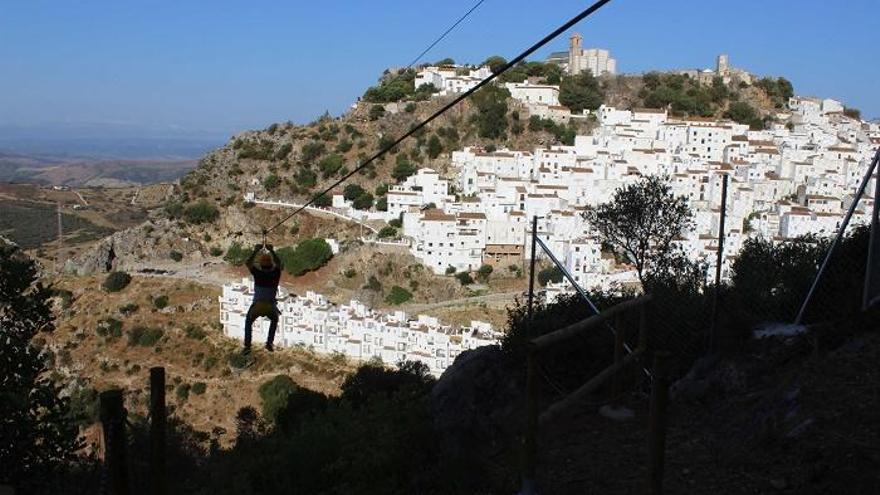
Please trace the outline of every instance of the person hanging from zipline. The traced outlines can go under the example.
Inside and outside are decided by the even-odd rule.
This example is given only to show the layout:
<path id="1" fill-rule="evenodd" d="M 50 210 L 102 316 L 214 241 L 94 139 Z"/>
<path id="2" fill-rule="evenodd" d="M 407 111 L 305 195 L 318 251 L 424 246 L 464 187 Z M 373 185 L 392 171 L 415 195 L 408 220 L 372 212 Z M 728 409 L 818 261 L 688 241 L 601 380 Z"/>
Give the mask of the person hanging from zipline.
<path id="1" fill-rule="evenodd" d="M 276 298 L 282 270 L 282 263 L 271 244 L 258 244 L 246 262 L 254 281 L 254 298 L 246 316 L 244 334 L 244 348 L 243 352 L 246 356 L 251 351 L 252 327 L 255 320 L 260 317 L 270 318 L 270 326 L 265 347 L 270 352 L 274 351 L 273 343 L 278 324 L 280 312 L 277 307 Z"/>

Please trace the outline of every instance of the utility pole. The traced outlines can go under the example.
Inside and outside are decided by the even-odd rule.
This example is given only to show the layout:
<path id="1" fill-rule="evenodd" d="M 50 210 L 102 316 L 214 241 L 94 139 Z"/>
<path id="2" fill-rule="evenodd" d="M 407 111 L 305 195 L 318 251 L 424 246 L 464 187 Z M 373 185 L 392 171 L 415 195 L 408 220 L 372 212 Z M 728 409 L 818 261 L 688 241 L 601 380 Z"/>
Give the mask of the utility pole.
<path id="1" fill-rule="evenodd" d="M 709 349 L 713 355 L 717 350 L 717 330 L 718 304 L 720 289 L 722 269 L 725 234 L 726 207 L 727 201 L 728 181 L 729 177 L 728 174 L 722 174 L 722 193 L 720 211 L 720 216 L 718 238 L 718 246 L 716 262 L 715 284 L 712 307 Z"/>

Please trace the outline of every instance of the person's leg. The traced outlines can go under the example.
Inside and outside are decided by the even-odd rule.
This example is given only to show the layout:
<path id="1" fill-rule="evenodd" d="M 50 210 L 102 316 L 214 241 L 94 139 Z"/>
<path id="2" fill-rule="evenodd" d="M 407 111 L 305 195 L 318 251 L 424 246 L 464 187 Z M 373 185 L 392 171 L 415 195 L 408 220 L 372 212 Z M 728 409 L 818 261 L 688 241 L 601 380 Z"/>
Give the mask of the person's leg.
<path id="1" fill-rule="evenodd" d="M 252 335 L 252 328 L 255 317 L 252 306 L 248 311 L 245 322 L 244 337 L 244 352 L 246 353 L 250 352 L 251 347 Z"/>
<path id="2" fill-rule="evenodd" d="M 277 329 L 279 318 L 279 312 L 277 308 L 273 308 L 269 316 L 270 320 L 270 326 L 267 339 L 266 345 L 266 349 L 270 351 L 274 350 L 274 337 Z"/>

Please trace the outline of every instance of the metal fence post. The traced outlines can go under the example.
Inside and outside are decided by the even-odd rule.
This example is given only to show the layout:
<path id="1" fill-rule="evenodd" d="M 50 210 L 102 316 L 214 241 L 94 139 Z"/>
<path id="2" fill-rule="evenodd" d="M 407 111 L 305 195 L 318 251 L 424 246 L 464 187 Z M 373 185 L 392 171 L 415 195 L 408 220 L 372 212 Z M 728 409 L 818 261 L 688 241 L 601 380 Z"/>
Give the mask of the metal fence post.
<path id="1" fill-rule="evenodd" d="M 874 202 L 872 210 L 870 229 L 869 245 L 866 263 L 865 286 L 864 284 L 862 311 L 866 311 L 870 307 L 872 302 L 880 293 L 880 195 L 880 172 L 879 170 L 875 180 Z"/>
<path id="2" fill-rule="evenodd" d="M 167 494 L 166 459 L 166 424 L 165 371 L 164 367 L 152 367 L 150 371 L 150 463 L 151 487 L 153 495 L 163 495 Z"/>
<path id="3" fill-rule="evenodd" d="M 794 323 L 801 324 L 811 301 L 837 246 L 844 235 L 845 231 L 861 197 L 880 159 L 880 148 L 879 146 L 868 169 L 859 186 L 851 204 L 837 233 L 822 262 L 810 288 L 799 310 Z"/>
<path id="4" fill-rule="evenodd" d="M 100 417 L 102 425 L 104 445 L 105 445 L 104 465 L 109 478 L 107 488 L 109 495 L 128 495 L 128 479 L 126 455 L 125 414 L 122 391 L 118 389 L 111 389 L 100 394 Z"/>
<path id="5" fill-rule="evenodd" d="M 527 351 L 526 402 L 526 418 L 524 442 L 522 485 L 520 495 L 532 495 L 536 493 L 535 480 L 537 456 L 538 401 L 536 369 L 536 353 L 530 341 L 534 337 L 532 327 L 536 253 L 537 225 L 537 216 L 533 216 L 532 223 L 532 237 L 529 282 L 529 289 L 527 299 L 526 340 Z"/>
<path id="6" fill-rule="evenodd" d="M 668 397 L 669 380 L 668 375 L 668 364 L 670 353 L 663 351 L 657 351 L 654 356 L 653 377 L 653 383 L 650 402 L 650 409 L 648 443 L 648 474 L 649 494 L 658 495 L 662 493 L 666 432 L 666 412 Z"/>
<path id="7" fill-rule="evenodd" d="M 724 247 L 726 210 L 729 174 L 722 174 L 722 192 L 719 227 L 718 238 L 718 246 L 716 262 L 715 284 L 712 307 L 710 332 L 709 339 L 709 351 L 714 354 L 717 350 L 717 330 L 718 308 L 718 301 L 720 292 Z"/>

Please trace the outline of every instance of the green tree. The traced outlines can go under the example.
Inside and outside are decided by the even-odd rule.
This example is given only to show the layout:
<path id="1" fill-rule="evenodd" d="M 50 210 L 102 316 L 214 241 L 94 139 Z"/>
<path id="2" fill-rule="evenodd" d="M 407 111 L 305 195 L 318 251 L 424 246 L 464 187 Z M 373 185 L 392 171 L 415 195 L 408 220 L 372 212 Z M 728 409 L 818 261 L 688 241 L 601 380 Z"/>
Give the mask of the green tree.
<path id="1" fill-rule="evenodd" d="M 388 206 L 387 197 L 385 196 L 381 196 L 376 202 L 376 210 L 379 211 L 387 211 Z"/>
<path id="2" fill-rule="evenodd" d="M 360 196 L 366 192 L 360 185 L 356 184 L 348 184 L 343 191 L 343 196 L 345 200 L 351 201 Z"/>
<path id="3" fill-rule="evenodd" d="M 509 90 L 495 85 L 488 85 L 476 92 L 472 97 L 475 108 L 475 112 L 471 118 L 476 125 L 480 137 L 492 139 L 502 138 L 507 128 L 508 122 L 506 116 L 508 109 L 507 100 L 510 96 Z"/>
<path id="4" fill-rule="evenodd" d="M 604 96 L 597 80 L 588 70 L 576 75 L 564 77 L 561 81 L 560 85 L 559 100 L 561 104 L 569 108 L 572 112 L 579 113 L 584 109 L 595 110 L 602 104 Z"/>
<path id="5" fill-rule="evenodd" d="M 436 158 L 442 153 L 443 149 L 442 143 L 436 134 L 432 134 L 427 143 L 427 152 L 428 156 L 432 159 Z"/>
<path id="6" fill-rule="evenodd" d="M 353 200 L 352 205 L 355 209 L 362 210 L 369 210 L 373 206 L 374 200 L 374 196 L 370 193 L 365 191 Z"/>
<path id="7" fill-rule="evenodd" d="M 507 60 L 503 57 L 496 55 L 494 55 L 489 57 L 483 61 L 482 66 L 488 66 L 493 73 L 497 73 L 507 64 Z"/>
<path id="8" fill-rule="evenodd" d="M 409 161 L 404 155 L 399 155 L 397 159 L 396 164 L 391 173 L 392 177 L 399 182 L 401 182 L 417 172 L 417 168 L 412 164 Z"/>
<path id="9" fill-rule="evenodd" d="M 561 283 L 564 277 L 562 272 L 556 265 L 540 270 L 536 276 L 540 285 L 545 286 L 550 282 L 557 283 Z"/>
<path id="10" fill-rule="evenodd" d="M 250 251 L 237 242 L 233 242 L 227 250 L 223 259 L 228 263 L 235 266 L 242 265 L 246 260 L 250 254 Z"/>
<path id="11" fill-rule="evenodd" d="M 642 283 L 646 283 L 646 272 L 659 267 L 674 254 L 673 240 L 692 227 L 692 213 L 685 197 L 675 197 L 667 178 L 648 176 L 638 182 L 619 188 L 614 194 L 611 201 L 602 204 L 584 214 L 585 219 L 597 230 L 603 242 L 608 244 L 628 258 L 633 264 Z"/>
<path id="12" fill-rule="evenodd" d="M 473 278 L 471 276 L 468 272 L 461 272 L 456 275 L 456 277 L 460 283 L 464 286 L 473 284 L 474 282 Z"/>
<path id="13" fill-rule="evenodd" d="M 738 101 L 731 104 L 723 116 L 741 124 L 747 124 L 754 128 L 756 127 L 759 129 L 763 127 L 761 119 L 757 111 L 748 103 L 742 101 Z"/>
<path id="14" fill-rule="evenodd" d="M 39 283 L 39 270 L 35 262 L 25 256 L 17 246 L 7 243 L 0 237 L 0 357 L 0 433 L 0 484 L 13 486 L 25 493 L 40 492 L 53 493 L 37 487 L 63 469 L 66 463 L 72 461 L 80 447 L 76 423 L 67 419 L 71 416 L 69 400 L 61 397 L 61 388 L 50 379 L 45 359 L 47 355 L 32 342 L 38 331 L 51 331 L 53 325 L 50 304 L 52 289 Z"/>

